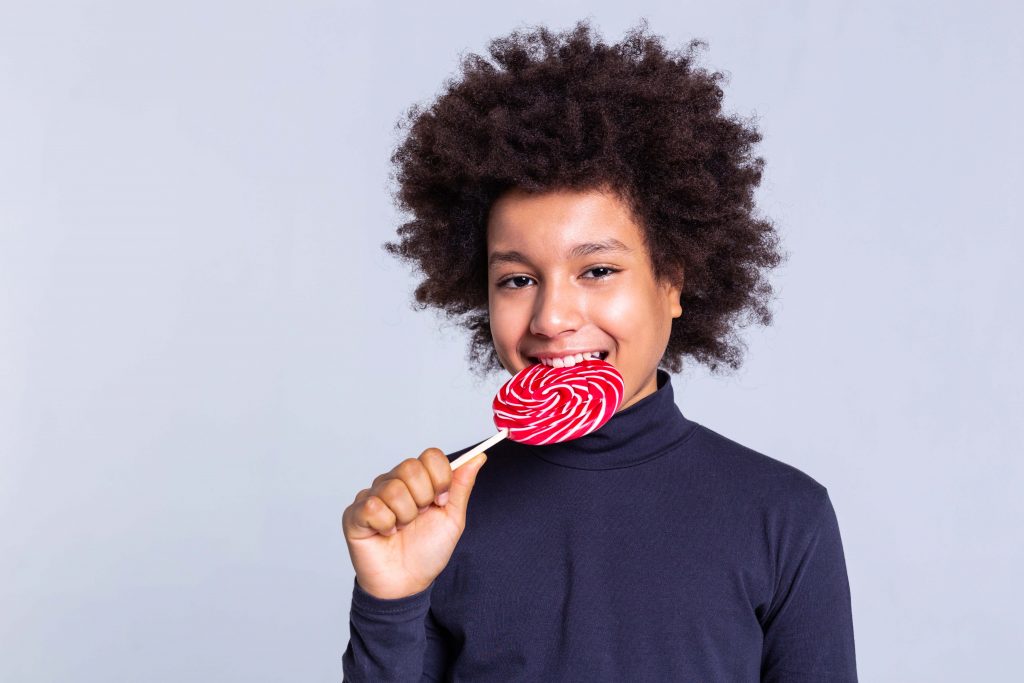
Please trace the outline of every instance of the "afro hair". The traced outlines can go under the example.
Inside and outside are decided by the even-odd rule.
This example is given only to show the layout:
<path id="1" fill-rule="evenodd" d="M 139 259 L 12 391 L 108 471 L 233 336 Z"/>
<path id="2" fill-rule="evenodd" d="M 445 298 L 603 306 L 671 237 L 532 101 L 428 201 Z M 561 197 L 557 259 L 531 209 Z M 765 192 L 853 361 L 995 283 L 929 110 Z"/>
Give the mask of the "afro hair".
<path id="1" fill-rule="evenodd" d="M 680 372 L 686 355 L 718 373 L 723 365 L 737 370 L 746 349 L 736 330 L 753 322 L 770 326 L 772 287 L 764 275 L 784 260 L 772 222 L 756 215 L 753 194 L 761 179 L 764 162 L 752 149 L 762 139 L 753 122 L 722 113 L 722 74 L 695 67 L 695 54 L 708 44 L 695 38 L 681 51 L 666 50 L 661 37 L 649 34 L 643 18 L 619 43 L 607 46 L 584 19 L 560 34 L 538 25 L 489 42 L 490 60 L 470 52 L 430 106 L 412 105 L 395 127 L 405 133 L 392 155 L 395 204 L 412 216 L 397 229 L 398 241 L 383 244 L 385 251 L 413 264 L 422 276 L 413 294 L 418 308 L 436 307 L 471 332 L 469 356 L 478 371 L 501 370 L 491 334 L 488 308 L 486 228 L 490 207 L 499 196 L 513 188 L 525 191 L 610 189 L 626 203 L 642 228 L 655 276 L 683 283 L 680 299 L 684 315 L 675 319 L 661 364 L 674 374 Z"/>

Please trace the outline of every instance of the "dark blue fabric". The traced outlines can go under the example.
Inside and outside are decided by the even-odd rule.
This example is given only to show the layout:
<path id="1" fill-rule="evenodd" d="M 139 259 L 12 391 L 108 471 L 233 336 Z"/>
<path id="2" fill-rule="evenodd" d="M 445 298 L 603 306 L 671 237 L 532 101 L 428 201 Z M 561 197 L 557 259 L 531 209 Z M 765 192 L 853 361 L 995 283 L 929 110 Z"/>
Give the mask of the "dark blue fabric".
<path id="1" fill-rule="evenodd" d="M 848 682 L 857 680 L 849 585 L 837 518 L 826 488 L 801 471 L 730 440 L 684 416 L 675 403 L 669 374 L 658 370 L 659 390 L 617 414 L 600 429 L 580 439 L 548 446 L 527 446 L 505 440 L 490 449 L 470 499 L 466 528 L 448 566 L 426 591 L 393 601 L 375 598 L 354 584 L 350 622 L 351 639 L 342 659 L 345 681 L 700 681 Z M 452 460 L 472 446 L 448 455 Z"/>

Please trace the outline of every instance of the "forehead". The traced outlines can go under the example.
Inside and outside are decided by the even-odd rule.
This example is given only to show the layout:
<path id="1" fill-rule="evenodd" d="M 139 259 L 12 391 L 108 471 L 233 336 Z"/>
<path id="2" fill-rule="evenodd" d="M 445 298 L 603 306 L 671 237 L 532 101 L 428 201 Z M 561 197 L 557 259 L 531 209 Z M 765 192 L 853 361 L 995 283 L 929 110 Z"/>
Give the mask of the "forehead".
<path id="1" fill-rule="evenodd" d="M 492 207 L 488 218 L 487 235 L 488 254 L 513 250 L 536 257 L 559 257 L 584 256 L 595 249 L 572 249 L 583 244 L 602 244 L 613 247 L 618 244 L 633 252 L 641 248 L 642 234 L 627 205 L 613 193 L 594 190 L 579 191 L 563 190 L 532 194 L 519 190 L 513 190 L 500 197 Z"/>

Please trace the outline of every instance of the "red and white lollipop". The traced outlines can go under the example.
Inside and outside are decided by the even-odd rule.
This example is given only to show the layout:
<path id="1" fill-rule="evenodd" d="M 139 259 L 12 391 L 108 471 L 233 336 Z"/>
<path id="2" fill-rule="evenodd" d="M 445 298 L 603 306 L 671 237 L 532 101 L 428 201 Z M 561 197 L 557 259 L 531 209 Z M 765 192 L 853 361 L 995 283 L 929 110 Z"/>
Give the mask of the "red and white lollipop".
<path id="1" fill-rule="evenodd" d="M 498 433 L 450 463 L 453 470 L 504 438 L 531 445 L 546 445 L 575 439 L 595 431 L 611 419 L 622 403 L 624 392 L 623 376 L 608 362 L 595 358 L 586 359 L 571 366 L 558 368 L 537 363 L 525 368 L 507 381 L 498 391 L 493 402 L 494 422 L 499 429 Z"/>

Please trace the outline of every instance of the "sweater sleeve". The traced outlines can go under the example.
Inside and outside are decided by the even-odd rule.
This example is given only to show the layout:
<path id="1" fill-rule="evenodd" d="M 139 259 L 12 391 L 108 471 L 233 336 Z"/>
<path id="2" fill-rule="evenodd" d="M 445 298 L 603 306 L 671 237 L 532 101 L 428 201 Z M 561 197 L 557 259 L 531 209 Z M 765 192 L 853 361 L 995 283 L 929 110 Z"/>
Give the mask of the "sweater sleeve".
<path id="1" fill-rule="evenodd" d="M 442 630 L 438 628 L 429 612 L 432 585 L 420 593 L 396 599 L 382 599 L 367 593 L 355 580 L 350 613 L 350 640 L 343 657 L 343 679 L 344 683 L 381 682 L 397 682 L 440 681 L 446 675 L 448 646 Z"/>
<path id="2" fill-rule="evenodd" d="M 850 590 L 843 548 L 836 515 L 826 489 L 822 488 L 813 506 L 808 510 L 807 529 L 791 546 L 797 551 L 781 557 L 776 591 L 762 624 L 764 633 L 761 680 L 767 683 L 783 682 L 790 683 L 855 683 L 857 679 Z"/>

